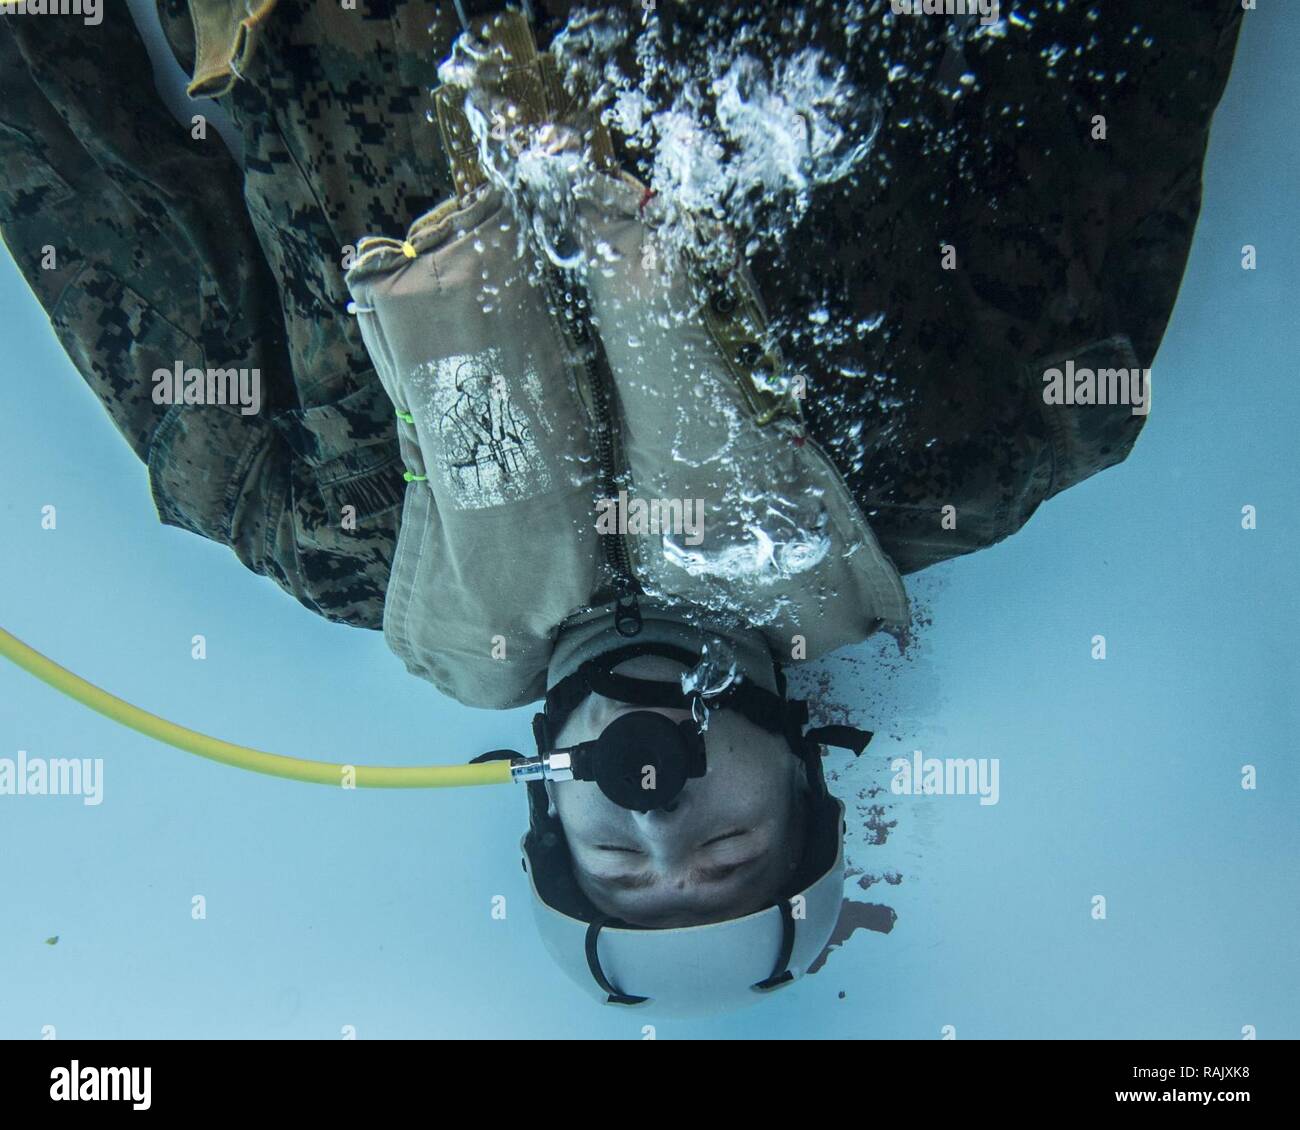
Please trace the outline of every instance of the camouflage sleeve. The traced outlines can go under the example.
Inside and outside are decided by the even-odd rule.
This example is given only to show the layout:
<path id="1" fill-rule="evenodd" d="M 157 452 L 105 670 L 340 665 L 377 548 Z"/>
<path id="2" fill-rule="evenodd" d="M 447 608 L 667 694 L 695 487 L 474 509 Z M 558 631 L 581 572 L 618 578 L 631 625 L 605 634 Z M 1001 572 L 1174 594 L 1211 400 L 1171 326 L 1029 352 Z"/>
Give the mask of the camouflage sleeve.
<path id="1" fill-rule="evenodd" d="M 150 62 L 124 4 L 106 10 L 100 27 L 69 19 L 0 20 L 0 233 L 76 368 L 146 467 L 159 519 L 230 546 L 245 566 L 270 578 L 312 610 L 337 621 L 378 629 L 398 522 L 394 488 L 374 481 L 377 467 L 394 455 L 359 452 L 350 437 L 387 409 L 370 395 L 300 411 L 275 287 L 243 203 L 242 172 L 215 136 L 196 141 L 167 113 L 153 90 Z M 212 391 L 235 381 L 204 382 L 201 403 L 177 403 L 154 374 L 178 369 L 240 374 L 240 402 Z"/>
<path id="2" fill-rule="evenodd" d="M 787 325 L 807 325 L 808 312 L 822 307 L 845 332 L 828 346 L 794 353 L 810 374 L 809 425 L 844 472 L 886 549 L 904 573 L 992 544 L 1019 529 L 1046 498 L 1127 457 L 1147 417 L 1124 405 L 1045 404 L 1043 373 L 1056 363 L 1109 368 L 1150 367 L 1174 306 L 1196 223 L 1211 116 L 1227 81 L 1242 13 L 1240 0 L 1196 0 L 1166 6 L 1123 0 L 1093 5 L 1004 0 L 996 35 L 942 16 L 885 16 L 885 4 L 873 3 L 870 43 L 853 60 L 855 86 L 879 94 L 884 119 L 869 170 L 847 193 L 823 193 L 802 222 L 790 247 L 755 265 L 769 305 Z"/>

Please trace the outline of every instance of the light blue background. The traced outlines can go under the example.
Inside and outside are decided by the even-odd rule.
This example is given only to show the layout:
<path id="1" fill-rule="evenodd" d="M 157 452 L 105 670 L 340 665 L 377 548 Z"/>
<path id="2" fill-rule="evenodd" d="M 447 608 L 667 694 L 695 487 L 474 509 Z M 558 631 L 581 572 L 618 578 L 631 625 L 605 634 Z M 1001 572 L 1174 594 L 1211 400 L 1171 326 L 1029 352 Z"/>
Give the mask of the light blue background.
<path id="1" fill-rule="evenodd" d="M 1300 1035 L 1297 630 L 1298 269 L 1300 8 L 1266 0 L 1246 27 L 1207 163 L 1205 208 L 1182 293 L 1155 368 L 1155 411 L 1131 459 L 1050 503 L 1009 543 L 918 577 L 914 592 L 934 618 L 915 660 L 829 661 L 842 696 L 856 693 L 882 736 L 836 785 L 847 794 L 886 782 L 893 755 L 1000 757 L 1002 803 L 982 808 L 971 798 L 881 797 L 897 825 L 884 846 L 865 845 L 860 812 L 851 821 L 853 862 L 875 873 L 897 868 L 904 882 L 852 893 L 898 910 L 892 934 L 856 934 L 817 975 L 742 1014 L 690 1023 L 592 1005 L 549 967 L 533 931 L 517 846 L 524 822 L 522 796 L 505 788 L 447 793 L 348 793 L 245 775 L 157 746 L 75 705 L 11 666 L 0 666 L 0 756 L 104 757 L 105 801 L 0 797 L 0 1038 L 35 1038 L 49 1024 L 63 1037 L 310 1037 L 440 1037 L 641 1038 L 646 1023 L 660 1036 L 936 1037 L 950 1024 L 960 1037 L 1238 1037 L 1249 1024 L 1264 1038 Z M 8 258 L 0 262 L 0 624 L 74 670 L 134 702 L 208 733 L 278 752 L 355 762 L 454 762 L 498 746 L 528 747 L 528 711 L 494 714 L 457 707 L 405 672 L 378 635 L 329 625 L 239 566 L 228 550 L 156 523 L 143 470 L 61 352 Z M 1259 247 L 1259 271 L 1240 269 L 1245 243 Z M 58 506 L 58 531 L 40 530 L 44 504 Z M 194 633 L 208 637 L 208 660 L 189 658 Z M 1244 504 L 1258 507 L 1258 530 L 1240 529 Z M 1239 787 L 1245 763 L 1258 767 L 1258 790 Z M 1108 659 L 1090 659 L 1090 638 L 1106 635 Z M 191 920 L 191 896 L 206 896 L 207 920 Z M 507 920 L 490 917 L 492 896 L 507 896 Z M 1095 894 L 1109 901 L 1105 922 L 1089 916 Z"/>

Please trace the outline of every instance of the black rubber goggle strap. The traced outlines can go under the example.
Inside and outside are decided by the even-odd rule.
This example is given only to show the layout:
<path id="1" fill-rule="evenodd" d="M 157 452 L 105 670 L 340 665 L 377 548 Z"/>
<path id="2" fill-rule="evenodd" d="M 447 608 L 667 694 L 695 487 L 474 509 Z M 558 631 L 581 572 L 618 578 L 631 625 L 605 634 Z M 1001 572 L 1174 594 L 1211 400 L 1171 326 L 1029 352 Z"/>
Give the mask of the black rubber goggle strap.
<path id="1" fill-rule="evenodd" d="M 774 692 L 747 680 L 741 680 L 720 694 L 708 700 L 708 705 L 736 709 L 751 722 L 770 733 L 801 736 L 808 719 L 807 704 L 802 701 L 786 701 Z"/>
<path id="2" fill-rule="evenodd" d="M 626 645 L 588 661 L 549 689 L 545 698 L 545 712 L 550 735 L 558 734 L 574 709 L 596 688 L 593 684 L 593 676 L 599 679 L 616 679 L 643 685 L 656 685 L 648 680 L 632 680 L 627 677 L 611 675 L 612 669 L 628 659 L 649 654 L 659 655 L 681 663 L 690 668 L 699 662 L 699 655 L 687 649 L 668 644 L 639 643 Z M 667 692 L 676 694 L 676 701 L 668 705 L 677 705 L 685 699 L 676 683 L 659 683 Z M 638 701 L 610 695 L 620 701 Z M 640 703 L 644 705 L 662 705 L 659 703 Z"/>
<path id="3" fill-rule="evenodd" d="M 690 700 L 677 683 L 665 681 L 641 679 L 598 669 L 590 673 L 589 684 L 592 691 L 615 701 L 640 706 L 690 710 Z"/>
<path id="4" fill-rule="evenodd" d="M 734 707 L 753 723 L 772 733 L 784 733 L 792 749 L 798 751 L 805 743 L 829 745 L 849 749 L 858 757 L 873 738 L 873 732 L 846 725 L 827 725 L 805 730 L 809 719 L 808 703 L 802 700 L 787 700 L 753 683 L 743 682 L 715 699 L 719 705 Z"/>
<path id="5" fill-rule="evenodd" d="M 698 654 L 670 644 L 641 643 L 627 645 L 587 662 L 546 692 L 544 719 L 535 723 L 535 737 L 549 740 L 559 733 L 572 711 L 593 691 L 616 701 L 647 707 L 690 709 L 691 701 L 676 682 L 640 679 L 612 673 L 612 669 L 628 659 L 647 654 L 661 655 L 691 667 L 700 660 Z M 874 736 L 872 732 L 849 726 L 829 725 L 806 731 L 809 710 L 804 700 L 791 700 L 743 678 L 724 692 L 707 700 L 711 707 L 736 709 L 751 722 L 770 733 L 783 734 L 795 755 L 803 756 L 817 743 L 842 747 L 860 755 Z M 783 674 L 778 683 L 783 693 L 785 680 Z"/>
<path id="6" fill-rule="evenodd" d="M 606 926 L 619 926 L 626 925 L 617 919 L 601 916 L 592 919 L 588 926 L 585 941 L 585 950 L 589 971 L 598 985 L 607 995 L 606 1003 L 628 1006 L 635 1006 L 646 1002 L 649 998 L 624 994 L 609 981 L 601 966 L 598 953 L 598 941 L 601 930 Z"/>

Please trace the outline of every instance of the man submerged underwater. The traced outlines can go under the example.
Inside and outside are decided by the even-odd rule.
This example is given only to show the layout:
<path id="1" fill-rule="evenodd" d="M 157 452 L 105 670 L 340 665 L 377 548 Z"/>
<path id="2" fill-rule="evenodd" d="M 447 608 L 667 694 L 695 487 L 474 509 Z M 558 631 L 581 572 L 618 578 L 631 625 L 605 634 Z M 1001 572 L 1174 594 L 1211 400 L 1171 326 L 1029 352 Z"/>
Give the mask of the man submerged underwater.
<path id="1" fill-rule="evenodd" d="M 242 142 L 242 166 L 221 143 L 181 132 L 152 89 L 142 43 L 125 9 L 88 34 L 73 22 L 12 20 L 0 25 L 0 229 L 73 361 L 145 463 L 161 520 L 222 542 L 321 616 L 383 632 L 408 669 L 463 703 L 500 709 L 544 701 L 536 731 L 547 773 L 531 782 L 525 854 L 544 940 L 562 967 L 600 999 L 703 1012 L 753 999 L 806 971 L 828 941 L 843 895 L 843 811 L 821 779 L 824 745 L 861 749 L 868 735 L 841 726 L 808 730 L 805 706 L 787 699 L 783 668 L 909 623 L 901 576 L 996 542 L 1021 527 L 1043 500 L 1126 457 L 1145 419 L 1127 406 L 1045 399 L 1042 374 L 1054 368 L 1149 368 L 1172 308 L 1194 229 L 1209 122 L 1226 79 L 1241 13 L 1234 0 L 1089 18 L 1087 5 L 1008 3 L 997 36 L 971 21 L 892 16 L 886 3 L 805 6 L 681 4 L 615 6 L 687 77 L 730 36 L 766 47 L 773 74 L 808 50 L 837 61 L 844 85 L 880 95 L 869 159 L 802 198 L 800 217 L 776 242 L 727 230 L 746 211 L 741 194 L 699 212 L 689 255 L 665 265 L 659 235 L 681 221 L 680 198 L 658 191 L 664 164 L 607 126 L 600 98 L 565 84 L 561 58 L 597 39 L 563 2 L 500 15 L 496 6 L 423 2 L 335 5 L 266 0 L 243 14 L 216 0 L 158 4 L 162 28 L 196 95 L 218 96 Z M 150 374 L 182 361 L 261 373 L 262 409 L 156 401 Z M 601 509 L 613 498 L 704 501 L 700 532 L 600 528 Z M 797 100 L 747 61 L 736 86 L 702 90 L 777 115 Z M 686 166 L 726 165 L 704 131 Z M 1064 42 L 1081 48 L 1045 67 L 1044 51 Z M 817 142 L 812 103 L 796 148 Z M 62 249 L 59 271 L 40 269 L 49 245 Z M 636 131 L 624 97 L 614 123 Z M 678 197 L 699 181 L 669 177 Z"/>

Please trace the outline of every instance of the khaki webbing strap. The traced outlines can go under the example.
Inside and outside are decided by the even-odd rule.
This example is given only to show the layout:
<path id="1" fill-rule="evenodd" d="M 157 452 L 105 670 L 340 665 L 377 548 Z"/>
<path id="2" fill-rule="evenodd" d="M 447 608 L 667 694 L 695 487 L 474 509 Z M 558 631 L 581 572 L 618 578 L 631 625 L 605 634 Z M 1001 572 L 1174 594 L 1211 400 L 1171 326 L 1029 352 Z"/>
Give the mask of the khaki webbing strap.
<path id="1" fill-rule="evenodd" d="M 565 91 L 553 56 L 538 53 L 528 20 L 522 12 L 512 10 L 470 22 L 470 32 L 503 56 L 503 71 L 496 85 L 501 94 L 519 108 L 519 121 L 524 124 L 568 120 L 582 113 L 586 101 Z M 480 166 L 475 139 L 463 109 L 465 93 L 461 88 L 443 85 L 433 93 L 435 114 L 458 196 L 464 198 L 486 182 L 486 176 Z M 599 168 L 608 171 L 614 168 L 613 149 L 609 135 L 602 123 L 593 122 L 588 137 L 591 155 Z"/>

